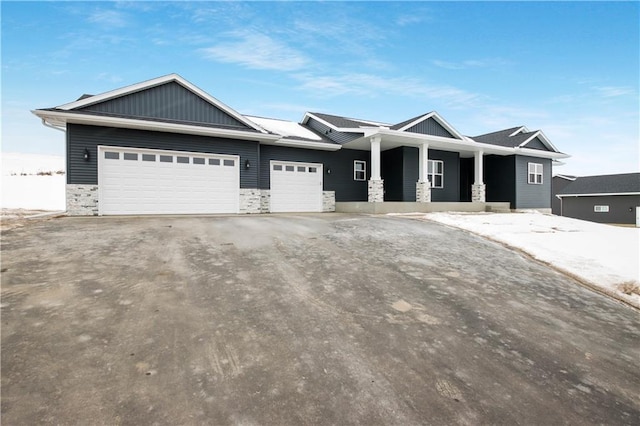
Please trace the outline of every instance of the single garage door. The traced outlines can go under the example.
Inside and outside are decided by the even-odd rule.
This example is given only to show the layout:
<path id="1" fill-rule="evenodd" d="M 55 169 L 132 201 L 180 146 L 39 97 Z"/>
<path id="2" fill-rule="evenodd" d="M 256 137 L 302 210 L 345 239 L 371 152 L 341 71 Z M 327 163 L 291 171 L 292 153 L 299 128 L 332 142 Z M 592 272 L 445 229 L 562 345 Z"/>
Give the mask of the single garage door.
<path id="1" fill-rule="evenodd" d="M 290 162 L 270 161 L 270 212 L 322 212 L 322 197 L 323 183 L 322 164 Z"/>
<path id="2" fill-rule="evenodd" d="M 218 213 L 237 213 L 239 209 L 239 156 L 216 155 L 201 153 L 134 149 L 128 148 L 100 146 L 98 151 L 99 193 L 99 212 L 104 215 L 117 214 L 195 214 Z"/>

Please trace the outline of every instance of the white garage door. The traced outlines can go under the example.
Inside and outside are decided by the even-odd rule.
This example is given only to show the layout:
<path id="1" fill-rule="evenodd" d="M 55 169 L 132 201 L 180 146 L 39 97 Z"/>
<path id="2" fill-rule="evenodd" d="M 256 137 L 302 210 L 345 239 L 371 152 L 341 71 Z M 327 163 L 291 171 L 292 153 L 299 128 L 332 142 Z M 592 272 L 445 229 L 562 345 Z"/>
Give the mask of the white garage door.
<path id="1" fill-rule="evenodd" d="M 99 193 L 99 214 L 194 214 L 217 213 L 237 213 L 239 209 L 239 156 L 232 156 L 185 152 L 150 150 L 100 146 L 98 151 Z"/>
<path id="2" fill-rule="evenodd" d="M 271 184 L 270 197 L 270 212 L 322 212 L 322 195 L 323 183 L 322 164 L 289 162 L 270 161 L 270 180 Z"/>

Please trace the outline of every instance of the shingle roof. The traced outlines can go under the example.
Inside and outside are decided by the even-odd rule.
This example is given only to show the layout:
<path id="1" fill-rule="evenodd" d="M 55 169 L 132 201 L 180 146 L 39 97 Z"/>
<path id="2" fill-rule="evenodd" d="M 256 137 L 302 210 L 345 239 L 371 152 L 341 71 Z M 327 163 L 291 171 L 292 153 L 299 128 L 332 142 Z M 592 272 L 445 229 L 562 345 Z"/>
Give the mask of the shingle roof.
<path id="1" fill-rule="evenodd" d="M 512 134 L 523 127 L 521 126 L 511 128 L 489 133 L 472 137 L 472 139 L 478 142 L 491 144 L 501 146 L 510 147 L 514 147 L 519 145 L 531 135 L 531 133 L 528 134 L 529 136 L 523 138 L 521 137 L 522 133 L 510 137 L 511 133 Z"/>
<path id="2" fill-rule="evenodd" d="M 596 194 L 619 193 L 640 193 L 640 173 L 628 173 L 624 174 L 606 175 L 577 177 L 575 181 L 571 182 L 558 193 L 559 195 L 568 194 Z"/>
<path id="3" fill-rule="evenodd" d="M 369 127 L 379 125 L 384 125 L 386 124 L 375 122 L 362 120 L 327 114 L 321 113 L 311 112 L 309 113 L 339 128 L 350 128 Z"/>

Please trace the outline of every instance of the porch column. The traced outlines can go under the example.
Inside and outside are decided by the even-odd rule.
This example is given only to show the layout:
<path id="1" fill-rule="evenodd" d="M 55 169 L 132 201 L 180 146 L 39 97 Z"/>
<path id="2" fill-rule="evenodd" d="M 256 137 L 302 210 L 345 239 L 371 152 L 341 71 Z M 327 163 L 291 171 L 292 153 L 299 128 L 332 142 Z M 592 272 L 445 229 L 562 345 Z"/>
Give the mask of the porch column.
<path id="1" fill-rule="evenodd" d="M 371 176 L 368 182 L 368 202 L 384 202 L 384 189 L 380 171 L 381 159 L 380 150 L 381 136 L 375 136 L 370 138 L 371 148 Z"/>
<path id="2" fill-rule="evenodd" d="M 429 146 L 428 143 L 424 143 L 419 146 L 419 178 L 416 184 L 416 201 L 423 203 L 431 202 L 431 187 L 428 175 L 428 150 Z"/>
<path id="3" fill-rule="evenodd" d="M 472 186 L 472 202 L 486 202 L 486 197 L 485 195 L 486 191 L 486 187 L 483 181 L 483 151 L 477 151 L 474 155 L 474 183 Z"/>

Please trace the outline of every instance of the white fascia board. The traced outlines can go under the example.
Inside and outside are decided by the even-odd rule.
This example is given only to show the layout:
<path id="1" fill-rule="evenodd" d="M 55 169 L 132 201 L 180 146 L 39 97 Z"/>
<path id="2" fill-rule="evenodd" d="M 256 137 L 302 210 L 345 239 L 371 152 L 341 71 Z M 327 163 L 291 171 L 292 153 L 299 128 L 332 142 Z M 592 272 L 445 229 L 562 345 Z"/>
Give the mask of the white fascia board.
<path id="1" fill-rule="evenodd" d="M 533 157 L 555 159 L 562 159 L 571 157 L 570 155 L 562 153 L 555 151 L 551 152 L 528 148 L 515 147 L 509 149 L 513 149 L 515 154 L 519 155 L 523 155 Z"/>
<path id="2" fill-rule="evenodd" d="M 627 192 L 623 193 L 602 193 L 580 194 L 558 194 L 557 197 L 586 197 L 607 196 L 611 196 L 640 195 L 640 192 Z"/>
<path id="3" fill-rule="evenodd" d="M 430 112 L 419 117 L 415 120 L 400 128 L 396 130 L 398 131 L 404 131 L 409 128 L 433 116 L 434 112 Z"/>
<path id="4" fill-rule="evenodd" d="M 530 137 L 518 146 L 518 148 L 522 148 L 523 147 L 534 139 L 534 138 L 539 137 L 545 146 L 550 149 L 556 152 L 559 152 L 556 148 L 549 140 L 544 134 L 541 130 L 538 130 Z"/>
<path id="5" fill-rule="evenodd" d="M 527 126 L 522 126 L 519 128 L 511 134 L 510 133 L 509 137 L 512 137 L 520 133 L 527 133 L 528 131 L 529 130 L 525 127 Z"/>
<path id="6" fill-rule="evenodd" d="M 107 92 L 69 103 L 57 107 L 57 109 L 66 110 L 71 110 L 84 107 L 122 96 L 164 84 L 173 81 L 180 84 L 242 123 L 252 128 L 261 132 L 266 133 L 266 131 L 237 112 L 196 86 L 186 80 L 177 74 L 171 74 L 160 77 Z"/>
<path id="7" fill-rule="evenodd" d="M 331 128 L 332 130 L 345 133 L 363 133 L 363 129 L 367 129 L 369 127 L 348 128 L 344 128 L 338 127 L 318 117 L 311 113 L 306 112 L 301 124 L 306 124 L 309 118 L 312 118 L 317 121 Z M 378 129 L 380 126 L 372 126 L 372 128 Z"/>
<path id="8" fill-rule="evenodd" d="M 337 144 L 333 144 L 321 142 L 316 142 L 299 140 L 285 139 L 277 139 L 279 140 L 271 141 L 273 140 L 261 142 L 261 144 L 266 145 L 285 146 L 287 147 L 302 148 L 320 150 L 331 151 L 335 151 L 339 150 L 343 147 Z"/>
<path id="9" fill-rule="evenodd" d="M 433 111 L 422 116 L 410 123 L 397 130 L 398 131 L 404 131 L 425 120 L 432 118 L 438 122 L 443 127 L 457 138 L 464 141 L 464 136 L 460 134 L 460 133 L 435 111 Z"/>
<path id="10" fill-rule="evenodd" d="M 557 174 L 553 177 L 558 177 L 563 179 L 571 181 L 574 181 L 578 178 L 576 177 L 572 177 L 565 175 L 561 174 Z"/>
<path id="11" fill-rule="evenodd" d="M 280 139 L 281 135 L 275 135 L 228 129 L 163 122 L 161 121 L 151 121 L 105 116 L 99 116 L 88 114 L 69 113 L 54 111 L 48 111 L 36 110 L 32 113 L 53 125 L 80 124 L 133 129 L 177 133 L 222 137 L 227 138 L 260 141 L 271 141 Z"/>

